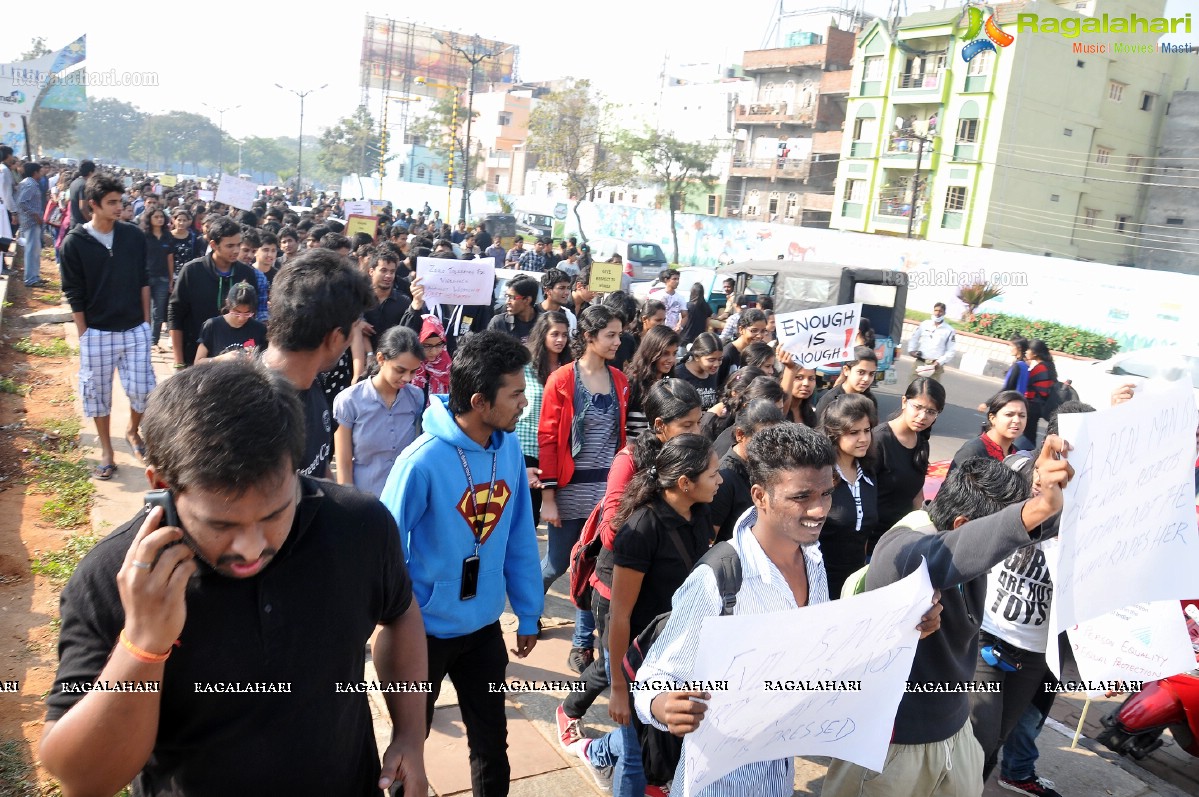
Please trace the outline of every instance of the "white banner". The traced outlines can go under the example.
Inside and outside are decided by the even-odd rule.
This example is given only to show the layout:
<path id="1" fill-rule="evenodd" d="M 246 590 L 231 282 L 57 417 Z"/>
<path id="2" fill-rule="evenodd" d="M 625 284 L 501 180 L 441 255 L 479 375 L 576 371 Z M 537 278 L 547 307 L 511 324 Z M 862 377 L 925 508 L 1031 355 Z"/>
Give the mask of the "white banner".
<path id="1" fill-rule="evenodd" d="M 916 627 L 931 605 L 933 591 L 926 566 L 895 584 L 848 598 L 783 612 L 705 618 L 692 680 L 727 681 L 727 690 L 714 690 L 700 728 L 685 737 L 683 750 L 687 776 L 684 794 L 689 797 L 742 765 L 802 755 L 832 756 L 880 771 L 884 764 L 898 706 L 905 691 L 919 637 Z"/>
<path id="2" fill-rule="evenodd" d="M 1147 385 L 1133 400 L 1098 412 L 1059 416 L 1060 433 L 1075 449 L 1068 455 L 1076 474 L 1065 490 L 1057 551 L 1047 550 L 1054 588 L 1050 614 L 1048 661 L 1057 675 L 1056 633 L 1109 613 L 1143 602 L 1192 599 L 1199 590 L 1199 540 L 1194 499 L 1194 466 L 1196 454 L 1196 407 L 1191 385 L 1179 382 L 1167 386 Z"/>
<path id="3" fill-rule="evenodd" d="M 484 258 L 472 260 L 458 260 L 422 257 L 417 259 L 417 274 L 425 290 L 425 302 L 428 307 L 433 304 L 454 305 L 491 305 L 494 297 L 495 273 L 495 258 Z"/>
<path id="4" fill-rule="evenodd" d="M 783 348 L 793 354 L 803 368 L 814 368 L 822 365 L 843 363 L 852 358 L 855 338 L 861 316 L 861 303 L 850 304 L 785 313 L 776 315 L 776 335 Z"/>
<path id="5" fill-rule="evenodd" d="M 250 210 L 257 196 L 258 184 L 229 175 L 222 174 L 215 195 L 215 201 L 243 210 Z"/>

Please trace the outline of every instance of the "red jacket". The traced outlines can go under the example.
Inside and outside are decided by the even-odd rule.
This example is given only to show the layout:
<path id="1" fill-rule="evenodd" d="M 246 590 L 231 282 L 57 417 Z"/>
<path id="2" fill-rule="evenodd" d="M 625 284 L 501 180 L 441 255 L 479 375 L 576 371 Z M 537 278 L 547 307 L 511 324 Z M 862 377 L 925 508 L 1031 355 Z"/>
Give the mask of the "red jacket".
<path id="1" fill-rule="evenodd" d="M 549 376 L 544 387 L 542 407 L 538 430 L 540 480 L 544 486 L 553 489 L 569 484 L 574 472 L 574 462 L 571 452 L 570 433 L 574 415 L 575 362 L 560 367 Z M 609 366 L 620 411 L 619 435 L 616 450 L 620 451 L 626 446 L 625 435 L 629 387 L 626 376 L 616 368 Z"/>

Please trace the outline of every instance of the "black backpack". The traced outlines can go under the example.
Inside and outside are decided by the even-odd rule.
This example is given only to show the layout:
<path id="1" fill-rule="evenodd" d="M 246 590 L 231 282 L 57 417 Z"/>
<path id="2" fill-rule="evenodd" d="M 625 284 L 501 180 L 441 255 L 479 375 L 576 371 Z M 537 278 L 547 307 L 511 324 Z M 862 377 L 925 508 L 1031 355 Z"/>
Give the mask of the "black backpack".
<path id="1" fill-rule="evenodd" d="M 649 785 L 666 785 L 672 782 L 681 756 L 682 738 L 641 722 L 635 710 L 630 715 L 639 740 L 645 776 Z M 716 544 L 699 559 L 695 567 L 706 565 L 714 571 L 722 599 L 721 616 L 732 614 L 742 582 L 741 561 L 735 548 L 727 540 Z M 645 660 L 654 642 L 661 634 L 671 615 L 671 611 L 659 615 L 634 639 L 620 664 L 629 683 L 635 682 L 637 672 Z"/>
<path id="2" fill-rule="evenodd" d="M 1042 403 L 1041 417 L 1049 420 L 1062 404 L 1068 401 L 1079 401 L 1079 395 L 1068 380 L 1064 382 L 1055 380 L 1052 384 L 1046 397 Z"/>

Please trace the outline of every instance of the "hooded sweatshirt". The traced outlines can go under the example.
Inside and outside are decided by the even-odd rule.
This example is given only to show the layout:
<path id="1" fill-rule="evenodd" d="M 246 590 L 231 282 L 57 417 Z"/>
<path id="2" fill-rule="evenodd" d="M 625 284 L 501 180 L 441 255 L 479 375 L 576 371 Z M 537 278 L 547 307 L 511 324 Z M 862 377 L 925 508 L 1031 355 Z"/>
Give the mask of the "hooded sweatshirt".
<path id="1" fill-rule="evenodd" d="M 445 639 L 467 635 L 498 621 L 508 599 L 518 619 L 518 635 L 535 635 L 544 600 L 540 562 L 524 458 L 516 435 L 495 430 L 484 449 L 459 428 L 447 406 L 448 396 L 433 395 L 423 417 L 423 433 L 400 454 L 380 498 L 396 518 L 407 565 L 428 636 Z M 457 450 L 461 449 L 467 461 L 479 510 L 485 513 L 476 597 L 464 601 L 460 596 L 464 560 L 475 552 L 474 512 L 467 477 Z M 487 503 L 494 456 L 496 476 L 489 509 Z"/>

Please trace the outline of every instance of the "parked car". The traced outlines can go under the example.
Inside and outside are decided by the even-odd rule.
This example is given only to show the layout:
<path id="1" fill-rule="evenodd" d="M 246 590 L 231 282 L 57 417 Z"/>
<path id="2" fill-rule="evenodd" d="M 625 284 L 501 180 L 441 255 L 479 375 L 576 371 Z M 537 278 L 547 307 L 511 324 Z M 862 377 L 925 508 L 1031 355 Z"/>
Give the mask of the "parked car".
<path id="1" fill-rule="evenodd" d="M 1055 360 L 1059 380 L 1069 380 L 1082 401 L 1097 407 L 1107 406 L 1111 394 L 1116 387 L 1131 382 L 1138 386 L 1150 381 L 1182 381 L 1190 384 L 1199 407 L 1199 347 L 1159 346 L 1118 353 L 1107 360 L 1090 362 L 1062 359 Z"/>
<path id="2" fill-rule="evenodd" d="M 523 236 L 546 237 L 552 234 L 554 220 L 553 215 L 517 209 L 514 213 L 516 224 L 516 231 Z"/>
<path id="3" fill-rule="evenodd" d="M 599 262 L 607 261 L 615 254 L 620 255 L 624 265 L 624 273 L 634 281 L 654 280 L 668 264 L 662 249 L 658 244 L 646 241 L 610 238 L 592 238 L 587 240 L 594 261 Z"/>

